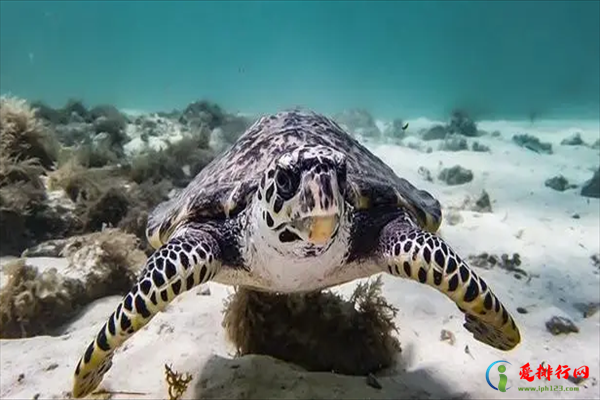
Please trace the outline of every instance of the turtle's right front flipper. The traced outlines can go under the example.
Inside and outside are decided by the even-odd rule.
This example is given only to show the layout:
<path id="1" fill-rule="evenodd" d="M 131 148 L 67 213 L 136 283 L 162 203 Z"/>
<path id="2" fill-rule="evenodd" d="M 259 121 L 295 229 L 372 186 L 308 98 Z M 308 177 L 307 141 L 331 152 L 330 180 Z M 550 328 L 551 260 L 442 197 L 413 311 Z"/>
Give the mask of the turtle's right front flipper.
<path id="1" fill-rule="evenodd" d="M 181 230 L 181 234 L 175 236 L 166 244 L 160 247 L 148 260 L 139 280 L 116 308 L 95 338 L 87 347 L 75 370 L 72 394 L 75 398 L 83 397 L 97 388 L 106 372 L 111 368 L 113 352 L 136 332 L 148 323 L 158 312 L 163 310 L 176 296 L 198 285 L 211 280 L 220 268 L 221 251 L 215 238 L 201 229 L 189 227 Z"/>
<path id="2" fill-rule="evenodd" d="M 471 332 L 476 340 L 505 351 L 515 348 L 521 340 L 520 332 L 513 319 L 505 307 L 490 289 L 485 281 L 474 272 L 458 255 L 453 249 L 440 238 L 420 228 L 404 215 L 390 222 L 382 229 L 378 251 L 381 262 L 381 268 L 393 275 L 411 279 L 436 289 L 451 299 L 465 315 L 464 327 Z"/>

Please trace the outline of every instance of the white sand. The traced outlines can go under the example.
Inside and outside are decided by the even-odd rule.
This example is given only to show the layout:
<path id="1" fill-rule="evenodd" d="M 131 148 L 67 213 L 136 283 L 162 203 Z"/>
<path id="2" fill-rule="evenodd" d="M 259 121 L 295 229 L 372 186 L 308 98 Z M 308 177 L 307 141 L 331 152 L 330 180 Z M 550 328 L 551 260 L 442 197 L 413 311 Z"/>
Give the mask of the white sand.
<path id="1" fill-rule="evenodd" d="M 530 282 L 515 279 L 509 272 L 499 269 L 485 270 L 477 269 L 512 313 L 521 330 L 523 342 L 515 351 L 504 353 L 475 341 L 462 327 L 462 315 L 448 299 L 434 290 L 416 283 L 385 276 L 384 294 L 401 309 L 397 319 L 403 351 L 399 367 L 379 379 L 383 389 L 379 390 L 367 386 L 364 378 L 302 372 L 267 358 L 253 356 L 233 361 L 221 327 L 222 301 L 231 289 L 211 282 L 211 296 L 200 296 L 193 291 L 182 296 L 119 350 L 113 367 L 105 377 L 102 387 L 114 391 L 144 392 L 148 395 L 118 395 L 114 398 L 157 398 L 166 396 L 166 385 L 163 378 L 163 364 L 170 363 L 176 371 L 191 373 L 194 378 L 185 398 L 447 398 L 453 394 L 465 394 L 472 398 L 574 398 L 583 399 L 600 398 L 599 365 L 600 313 L 584 320 L 574 303 L 600 301 L 600 280 L 589 258 L 600 249 L 600 207 L 598 199 L 581 198 L 578 188 L 560 193 L 543 186 L 546 179 L 561 173 L 577 185 L 589 179 L 599 163 L 598 150 L 582 147 L 559 146 L 560 141 L 579 128 L 585 141 L 592 142 L 600 136 L 598 125 L 557 124 L 539 123 L 535 125 L 491 122 L 479 124 L 481 129 L 502 131 L 501 138 L 487 136 L 477 140 L 491 147 L 492 153 L 434 151 L 429 154 L 391 146 L 372 146 L 373 151 L 414 184 L 433 193 L 446 206 L 460 204 L 466 195 L 477 196 L 483 188 L 491 195 L 494 211 L 491 215 L 462 211 L 463 222 L 452 226 L 443 224 L 443 236 L 463 256 L 485 252 L 496 254 L 519 252 L 523 261 L 522 268 L 534 276 Z M 101 326 L 120 298 L 112 297 L 95 302 L 59 336 L 0 341 L 1 361 L 0 397 L 13 399 L 42 398 L 61 398 L 71 389 L 73 369 L 85 346 Z M 566 379 L 528 382 L 519 379 L 518 368 L 529 362 L 535 371 L 543 360 L 555 369 L 560 363 L 571 367 L 590 366 L 590 379 L 579 387 L 579 392 L 519 392 L 517 387 L 554 386 L 575 387 Z M 440 162 L 445 168 L 459 164 L 474 171 L 475 177 L 472 183 L 451 187 L 426 181 L 417 174 L 418 166 L 426 166 L 436 177 Z M 534 134 L 554 145 L 555 155 L 541 155 L 518 147 L 509 140 L 513 134 L 522 132 Z M 508 360 L 509 392 L 502 393 L 489 387 L 484 376 L 488 365 L 497 360 Z M 580 333 L 552 337 L 544 323 L 553 315 L 567 316 L 579 326 Z M 456 334 L 455 346 L 439 340 L 442 328 Z M 356 284 L 352 283 L 339 288 L 349 294 Z M 516 313 L 516 307 L 525 307 L 530 312 L 525 315 Z M 498 372 L 489 377 L 495 385 L 498 381 Z M 580 214 L 581 219 L 572 219 L 574 213 Z"/>

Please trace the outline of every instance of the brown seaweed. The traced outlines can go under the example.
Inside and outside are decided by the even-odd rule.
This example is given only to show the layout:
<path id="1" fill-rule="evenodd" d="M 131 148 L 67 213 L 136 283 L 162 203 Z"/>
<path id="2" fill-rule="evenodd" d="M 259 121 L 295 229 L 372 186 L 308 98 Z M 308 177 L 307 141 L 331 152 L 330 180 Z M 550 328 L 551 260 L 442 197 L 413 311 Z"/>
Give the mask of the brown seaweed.
<path id="1" fill-rule="evenodd" d="M 260 292 L 240 287 L 226 302 L 223 325 L 231 342 L 235 345 L 238 355 L 255 354 L 267 355 L 296 364 L 312 371 L 330 371 L 352 375 L 365 375 L 393 365 L 400 350 L 400 345 L 393 333 L 397 330 L 394 319 L 398 310 L 387 303 L 381 294 L 382 281 L 380 276 L 372 282 L 359 284 L 349 301 L 329 291 L 306 294 L 276 294 Z"/>

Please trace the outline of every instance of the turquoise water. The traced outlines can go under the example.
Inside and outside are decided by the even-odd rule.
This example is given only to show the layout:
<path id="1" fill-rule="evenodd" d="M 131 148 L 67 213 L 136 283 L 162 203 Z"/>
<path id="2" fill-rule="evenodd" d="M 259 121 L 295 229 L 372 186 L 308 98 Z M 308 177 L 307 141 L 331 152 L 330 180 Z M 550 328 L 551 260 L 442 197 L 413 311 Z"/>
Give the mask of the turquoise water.
<path id="1" fill-rule="evenodd" d="M 600 9 L 598 1 L 393 2 L 235 1 L 206 2 L 112 1 L 100 2 L 0 1 L 0 91 L 31 99 L 39 99 L 57 107 L 70 98 L 81 98 L 88 104 L 111 103 L 123 108 L 149 110 L 179 108 L 196 99 L 207 98 L 222 104 L 226 109 L 261 113 L 299 104 L 329 113 L 352 107 L 364 107 L 380 118 L 444 117 L 455 107 L 467 108 L 475 117 L 490 119 L 520 119 L 533 115 L 545 118 L 598 118 L 600 111 Z"/>

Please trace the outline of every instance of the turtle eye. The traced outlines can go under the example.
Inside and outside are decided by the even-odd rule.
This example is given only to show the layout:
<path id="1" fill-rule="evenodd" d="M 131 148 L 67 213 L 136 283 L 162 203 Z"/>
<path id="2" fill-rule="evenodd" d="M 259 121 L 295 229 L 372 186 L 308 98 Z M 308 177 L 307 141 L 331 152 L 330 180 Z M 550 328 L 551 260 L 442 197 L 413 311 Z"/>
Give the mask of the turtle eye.
<path id="1" fill-rule="evenodd" d="M 282 168 L 278 170 L 276 177 L 276 183 L 278 188 L 277 193 L 283 198 L 287 200 L 293 196 L 297 189 L 299 185 L 299 181 L 297 175 L 291 170 Z"/>

